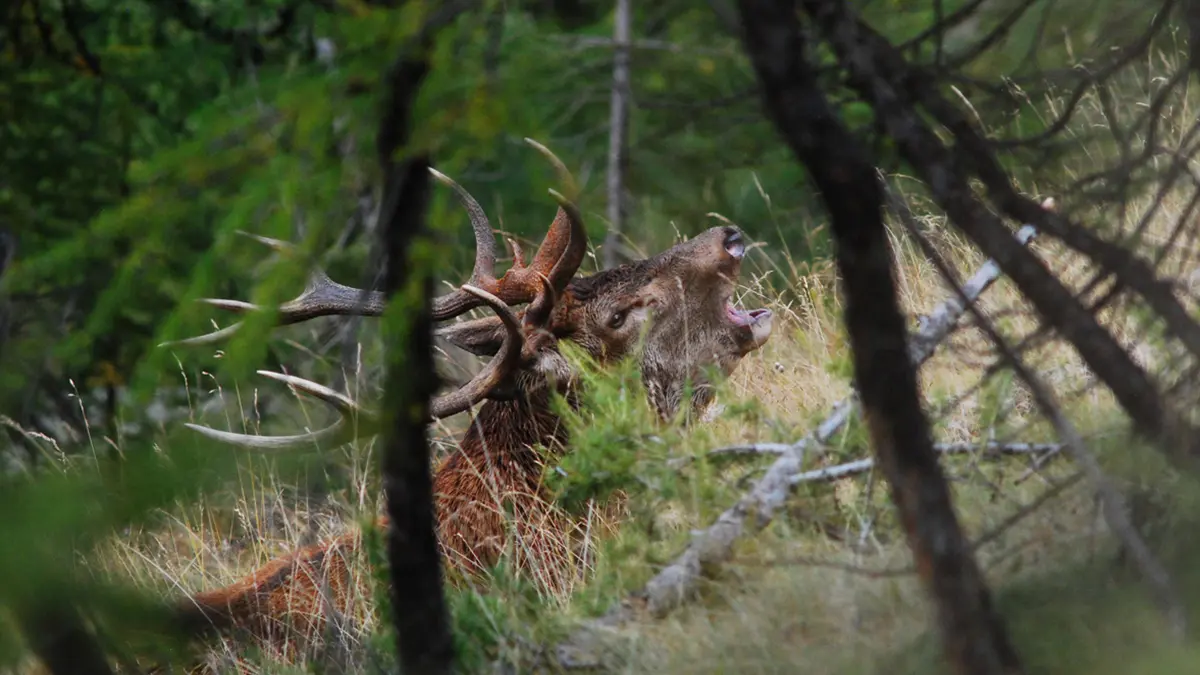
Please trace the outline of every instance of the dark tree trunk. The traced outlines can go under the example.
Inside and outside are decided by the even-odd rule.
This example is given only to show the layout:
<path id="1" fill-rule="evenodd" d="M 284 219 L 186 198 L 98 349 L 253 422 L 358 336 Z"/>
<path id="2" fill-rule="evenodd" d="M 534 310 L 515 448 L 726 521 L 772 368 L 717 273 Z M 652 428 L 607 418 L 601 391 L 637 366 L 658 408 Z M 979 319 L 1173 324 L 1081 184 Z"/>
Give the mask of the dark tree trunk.
<path id="1" fill-rule="evenodd" d="M 18 618 L 31 649 L 53 675 L 111 675 L 112 671 L 104 653 L 92 635 L 86 628 L 82 618 L 73 607 L 58 605 L 47 599 L 45 605 L 27 608 L 18 612 Z"/>
<path id="2" fill-rule="evenodd" d="M 855 380 L 879 465 L 887 478 L 921 577 L 936 604 L 946 655 L 957 672 L 976 674 L 1021 672 L 1019 659 L 991 602 L 990 594 L 955 515 L 948 488 L 934 452 L 928 422 L 921 407 L 915 369 L 908 357 L 905 321 L 900 309 L 888 242 L 882 217 L 883 191 L 876 172 L 863 147 L 839 121 L 820 88 L 805 54 L 806 46 L 793 2 L 782 0 L 740 0 L 745 45 L 757 73 L 767 113 L 800 161 L 808 168 L 830 215 L 845 303 L 845 320 L 854 356 Z"/>
<path id="3" fill-rule="evenodd" d="M 16 612 L 18 621 L 32 651 L 53 675 L 110 675 L 112 671 L 103 650 L 86 627 L 82 618 L 73 606 L 48 598 L 23 600 L 24 606 Z M 15 254 L 15 241 L 6 229 L 0 229 L 0 278 L 7 271 Z M 7 336 L 7 299 L 0 296 L 0 353 L 5 345 Z M 31 444 L 29 457 L 34 458 L 40 456 Z M 24 435 L 9 429 L 9 433 L 25 441 Z"/>
<path id="4" fill-rule="evenodd" d="M 428 237 L 423 225 L 429 193 L 429 162 L 424 152 L 408 147 L 412 107 L 429 68 L 427 56 L 436 27 L 449 21 L 460 9 L 442 5 L 427 21 L 415 46 L 396 61 L 386 76 L 387 93 L 376 147 L 386 183 L 378 228 L 387 263 L 382 284 L 396 318 L 391 330 L 384 408 L 392 417 L 384 433 L 383 484 L 390 522 L 387 543 L 391 583 L 391 600 L 402 673 L 410 675 L 451 673 L 454 659 L 453 643 L 443 591 L 442 567 L 436 532 L 430 450 L 425 432 L 429 403 L 438 386 L 434 364 L 431 305 L 434 261 L 414 241 Z"/>

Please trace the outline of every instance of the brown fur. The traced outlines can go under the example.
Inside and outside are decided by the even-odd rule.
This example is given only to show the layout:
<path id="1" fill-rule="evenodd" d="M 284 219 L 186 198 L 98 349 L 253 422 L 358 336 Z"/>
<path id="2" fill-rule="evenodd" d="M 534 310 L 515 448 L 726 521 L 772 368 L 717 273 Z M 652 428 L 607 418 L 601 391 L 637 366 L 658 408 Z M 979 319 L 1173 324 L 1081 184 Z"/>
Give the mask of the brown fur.
<path id="1" fill-rule="evenodd" d="M 434 482 L 438 534 L 448 565 L 471 576 L 497 563 L 504 551 L 511 551 L 515 568 L 537 575 L 550 590 L 562 587 L 573 576 L 576 559 L 570 543 L 571 521 L 552 509 L 541 482 L 542 463 L 555 457 L 542 457 L 535 448 L 550 448 L 554 455 L 567 449 L 569 440 L 549 405 L 550 387 L 570 394 L 576 378 L 556 346 L 559 340 L 570 340 L 602 364 L 638 355 L 649 397 L 663 419 L 678 412 L 688 379 L 697 385 L 691 407 L 703 408 L 712 398 L 702 367 L 712 366 L 729 375 L 743 356 L 762 345 L 770 331 L 769 312 L 751 327 L 734 323 L 726 312 L 743 251 L 730 242 L 742 235 L 733 228 L 717 227 L 652 258 L 573 281 L 556 304 L 548 330 L 527 336 L 525 362 L 512 383 L 515 394 L 510 400 L 490 400 L 481 405 L 455 451 L 437 469 Z M 345 613 L 355 591 L 348 563 L 360 544 L 359 534 L 348 534 L 272 561 L 236 584 L 192 596 L 185 609 L 222 627 L 236 627 L 273 642 L 295 630 L 317 635 L 325 624 L 320 590 L 327 582 L 333 607 Z M 451 342 L 478 354 L 495 353 L 504 334 L 496 318 L 457 323 L 441 333 Z M 612 318 L 623 314 L 625 318 L 616 326 Z"/>

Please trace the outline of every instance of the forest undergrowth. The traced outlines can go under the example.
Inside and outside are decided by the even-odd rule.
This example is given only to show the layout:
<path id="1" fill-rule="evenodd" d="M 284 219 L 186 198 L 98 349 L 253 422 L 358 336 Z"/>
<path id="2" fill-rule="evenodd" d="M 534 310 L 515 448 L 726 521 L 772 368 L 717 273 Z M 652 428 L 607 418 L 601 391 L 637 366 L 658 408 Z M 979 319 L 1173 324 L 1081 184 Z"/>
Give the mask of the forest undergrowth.
<path id="1" fill-rule="evenodd" d="M 639 383 L 633 366 L 589 374 L 584 408 L 566 416 L 573 436 L 572 453 L 545 474 L 562 508 L 577 514 L 585 564 L 566 593 L 543 593 L 537 578 L 519 578 L 501 567 L 487 580 L 451 578 L 456 632 L 464 665 L 480 668 L 500 660 L 522 672 L 550 665 L 547 648 L 566 635 L 574 622 L 601 613 L 682 550 L 690 531 L 708 524 L 741 493 L 771 457 L 708 458 L 709 450 L 732 445 L 791 442 L 800 438 L 850 392 L 850 355 L 842 329 L 832 266 L 796 264 L 785 252 L 761 252 L 747 267 L 738 291 L 744 304 L 769 306 L 778 316 L 774 336 L 722 385 L 717 407 L 698 425 L 660 424 L 638 394 Z M 928 672 L 939 661 L 927 608 L 883 482 L 870 471 L 831 481 L 799 485 L 782 518 L 740 546 L 733 561 L 705 583 L 701 600 L 661 620 L 647 619 L 619 636 L 614 649 L 624 672 Z M 1158 659 L 1183 658 L 1178 649 L 1163 651 L 1151 603 L 1132 575 L 1115 563 L 1114 547 L 1090 492 L 1082 481 L 1061 489 L 1074 467 L 1061 453 L 993 457 L 977 451 L 943 458 L 961 521 L 979 545 L 976 552 L 1013 624 L 1018 643 L 1038 672 L 1130 672 L 1146 652 Z M 374 442 L 366 441 L 284 462 L 273 456 L 241 454 L 238 484 L 171 513 L 159 527 L 115 538 L 94 565 L 174 598 L 233 582 L 273 557 L 360 526 L 381 509 Z M 982 333 L 965 321 L 920 372 L 936 443 L 1056 442 L 1052 428 L 1041 419 L 1024 388 L 1004 371 L 979 384 L 995 356 Z M 1111 470 L 1130 488 L 1165 471 L 1150 448 L 1138 448 L 1111 397 L 1098 389 L 1069 345 L 1051 339 L 1025 357 L 1063 398 L 1067 412 Z M 336 662 L 373 672 L 389 663 L 390 639 L 375 613 L 375 595 L 367 590 L 334 635 L 297 637 L 301 655 L 258 654 L 249 661 L 269 673 Z M 267 388 L 190 381 L 198 422 L 236 430 L 257 427 Z M 947 287 L 907 234 L 892 228 L 903 303 L 914 321 L 948 297 Z M 1039 322 L 1003 277 L 985 295 L 980 306 L 1009 336 L 1031 335 Z M 865 433 L 857 420 L 805 462 L 810 470 L 870 456 Z M 1168 367 L 1167 359 L 1140 330 L 1134 315 L 1113 310 L 1106 321 L 1148 369 Z M 930 217 L 923 230 L 964 279 L 984 261 Z M 262 433 L 285 433 L 322 424 L 320 405 L 283 395 L 289 412 L 262 423 Z M 1087 265 L 1046 241 L 1032 245 L 1062 277 L 1079 287 L 1087 278 Z M 453 418 L 432 428 L 435 452 L 444 456 L 464 422 Z M 366 401 L 382 375 L 366 365 L 347 375 Z M 377 362 L 365 341 L 360 363 Z M 226 406 L 202 405 L 215 396 Z M 1157 495 L 1159 502 L 1186 497 Z M 1056 649 L 1038 649 L 1052 638 Z"/>
<path id="2" fill-rule="evenodd" d="M 582 565 L 562 593 L 546 593 L 536 573 L 528 579 L 501 567 L 484 580 L 451 577 L 450 597 L 460 661 L 469 670 L 491 669 L 498 661 L 515 673 L 554 668 L 553 648 L 579 621 L 598 615 L 637 588 L 685 547 L 690 531 L 707 526 L 746 489 L 771 456 L 709 457 L 713 449 L 737 445 L 795 442 L 851 392 L 851 354 L 843 331 L 833 264 L 796 261 L 787 250 L 751 247 L 737 293 L 743 305 L 770 307 L 776 315 L 773 337 L 721 385 L 717 405 L 699 424 L 659 423 L 643 398 L 633 365 L 587 374 L 583 408 L 564 415 L 572 434 L 571 453 L 544 473 L 560 507 L 577 516 Z M 939 648 L 926 601 L 883 480 L 867 471 L 798 485 L 784 512 L 764 531 L 741 542 L 731 563 L 711 572 L 698 600 L 661 619 L 646 618 L 614 636 L 610 663 L 617 672 L 742 673 L 941 673 Z M 957 509 L 1030 673 L 1200 672 L 1196 643 L 1172 640 L 1132 567 L 1124 564 L 1090 488 L 1063 452 L 990 454 L 977 450 L 942 457 Z M 88 559 L 90 568 L 174 600 L 233 582 L 272 558 L 368 524 L 381 511 L 377 443 L 369 441 L 278 457 L 238 451 L 238 477 L 224 489 L 165 512 L 154 526 L 119 533 Z M 1187 607 L 1200 607 L 1200 572 L 1189 564 L 1197 538 L 1187 535 L 1200 512 L 1200 491 L 1130 433 L 1127 420 L 1069 345 L 1054 337 L 1035 341 L 1023 358 L 1058 394 L 1065 412 L 1129 499 L 1135 519 L 1172 574 Z M 1023 385 L 1005 369 L 985 377 L 999 357 L 968 316 L 919 373 L 937 444 L 1057 443 Z M 324 636 L 295 636 L 299 652 L 251 654 L 241 665 L 257 671 L 381 672 L 392 667 L 390 624 L 378 613 L 380 555 L 372 572 L 359 560 L 364 592 L 354 611 Z M 222 429 L 284 434 L 325 425 L 327 410 L 268 381 L 225 382 L 180 365 L 192 421 Z M 273 338 L 308 360 L 298 374 L 342 372 L 355 398 L 376 402 L 383 374 L 379 337 L 364 323 L 352 359 L 307 348 L 335 323 L 314 321 L 315 327 L 282 329 Z M 902 301 L 914 329 L 951 291 L 905 229 L 891 222 L 891 235 Z M 1148 371 L 1170 374 L 1175 362 L 1159 337 L 1146 329 L 1136 306 L 1117 301 L 1100 314 L 1101 320 Z M 985 293 L 979 307 L 1013 343 L 1036 334 L 1041 322 L 1004 277 Z M 804 459 L 807 470 L 831 467 L 871 456 L 866 433 L 856 418 L 827 444 Z M 964 280 L 985 261 L 932 214 L 914 223 Z M 1050 241 L 1037 238 L 1031 246 L 1057 276 L 1078 292 L 1093 274 L 1083 258 Z M 1170 239 L 1168 228 L 1188 206 L 1169 197 L 1158 206 L 1136 246 L 1149 257 Z M 1160 268 L 1180 282 L 1183 300 L 1194 310 L 1191 247 L 1175 245 Z M 461 414 L 430 427 L 436 461 L 450 452 L 466 420 Z M 455 354 L 441 363 L 449 380 L 459 380 L 473 367 Z M 917 192 L 903 195 L 917 213 L 926 211 Z M 1150 208 L 1148 200 L 1129 207 L 1128 222 Z M 215 664 L 227 670 L 233 653 L 217 651 Z M 900 192 L 911 182 L 891 175 Z"/>

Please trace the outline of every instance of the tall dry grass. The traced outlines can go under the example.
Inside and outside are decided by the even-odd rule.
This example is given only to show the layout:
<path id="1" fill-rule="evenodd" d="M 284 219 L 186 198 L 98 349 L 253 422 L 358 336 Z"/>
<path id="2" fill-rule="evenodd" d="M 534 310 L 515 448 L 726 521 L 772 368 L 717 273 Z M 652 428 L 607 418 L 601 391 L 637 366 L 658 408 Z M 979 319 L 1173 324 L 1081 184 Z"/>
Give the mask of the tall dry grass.
<path id="1" fill-rule="evenodd" d="M 353 528 L 379 509 L 372 441 L 330 451 L 347 472 L 350 488 L 311 504 L 290 484 L 299 477 L 277 473 L 272 457 L 245 455 L 239 485 L 207 502 L 181 507 L 160 530 L 131 532 L 114 540 L 102 561 L 108 572 L 134 579 L 171 597 L 229 584 L 274 557 Z M 698 431 L 680 431 L 688 449 L 794 438 L 850 392 L 848 373 L 849 354 L 840 321 L 834 273 L 828 265 L 799 266 L 784 258 L 785 265 L 772 270 L 765 264 L 778 258 L 760 256 L 738 293 L 745 306 L 767 305 L 777 313 L 776 331 L 765 347 L 746 358 L 720 394 L 719 406 L 754 406 L 759 423 L 749 425 L 743 417 L 717 414 Z M 716 602 L 657 626 L 645 626 L 646 638 L 657 644 L 693 645 L 672 655 L 661 667 L 683 673 L 704 660 L 726 640 L 739 641 L 739 624 L 762 640 L 768 624 L 782 630 L 788 644 L 801 645 L 790 622 L 776 620 L 766 607 L 781 598 L 804 594 L 805 615 L 823 617 L 800 632 L 823 643 L 850 623 L 866 621 L 864 613 L 886 614 L 876 593 L 843 572 L 811 569 L 798 577 L 775 561 L 799 555 L 861 565 L 864 555 L 847 553 L 843 544 L 810 531 L 799 516 L 788 519 L 747 547 L 751 552 L 733 565 L 734 581 L 714 590 Z M 886 517 L 886 494 L 870 480 L 855 477 L 840 481 L 829 490 L 801 490 L 796 500 L 798 510 L 816 510 L 845 530 L 850 523 Z M 986 345 L 977 331 L 963 331 L 922 372 L 922 383 L 932 402 L 972 388 L 988 362 Z M 947 297 L 946 287 L 904 234 L 893 233 L 903 304 L 913 315 L 929 312 Z M 978 396 L 971 396 L 938 417 L 939 441 L 966 441 L 987 439 L 999 426 L 980 416 Z M 986 295 L 983 305 L 991 315 L 1005 314 L 1013 330 L 1033 331 L 1037 324 L 1008 283 L 1002 280 Z M 1084 385 L 1088 374 L 1069 349 L 1057 344 L 1042 355 L 1060 386 Z M 703 524 L 711 508 L 695 507 L 683 501 L 660 515 L 660 524 L 679 534 Z M 983 261 L 972 250 L 931 222 L 939 246 L 965 276 Z M 375 629 L 372 597 L 362 596 L 350 633 L 338 637 L 352 648 L 361 650 Z M 1034 416 L 1019 389 L 1013 389 L 1006 409 L 995 415 L 1003 425 L 1017 430 Z M 874 566 L 899 565 L 906 559 L 902 542 L 871 533 L 880 543 L 869 557 Z M 589 541 L 619 528 L 619 513 L 596 509 L 581 527 Z M 1004 506 L 970 503 L 963 519 L 980 528 L 1007 513 Z M 565 615 L 573 615 L 572 597 L 587 584 L 590 570 L 583 569 L 564 595 L 542 599 Z M 906 580 L 889 581 L 886 603 L 919 604 L 919 594 Z M 813 460 L 813 468 L 867 452 L 858 440 L 846 439 L 848 445 Z M 1006 490 L 996 498 L 1010 510 L 1036 491 L 1037 481 L 1025 481 L 1026 489 Z M 257 428 L 256 419 L 223 421 L 227 406 L 210 423 L 221 428 Z M 462 424 L 451 420 L 436 431 L 438 447 L 448 445 Z M 1039 441 L 1049 439 L 1044 428 L 1023 432 L 1021 440 Z M 215 388 L 192 393 L 196 400 L 227 395 Z M 684 639 L 700 629 L 712 634 L 704 640 Z M 237 400 L 261 400 L 267 393 L 253 391 Z M 995 474 L 1007 471 L 981 465 L 976 471 Z M 598 542 L 585 544 L 598 553 L 604 547 Z M 1092 401 L 1099 405 L 1104 396 L 1094 392 Z M 296 636 L 300 645 L 316 636 Z M 661 652 L 645 665 L 661 663 Z M 983 502 L 983 495 L 971 494 L 969 500 Z M 321 423 L 313 410 L 311 426 Z"/>

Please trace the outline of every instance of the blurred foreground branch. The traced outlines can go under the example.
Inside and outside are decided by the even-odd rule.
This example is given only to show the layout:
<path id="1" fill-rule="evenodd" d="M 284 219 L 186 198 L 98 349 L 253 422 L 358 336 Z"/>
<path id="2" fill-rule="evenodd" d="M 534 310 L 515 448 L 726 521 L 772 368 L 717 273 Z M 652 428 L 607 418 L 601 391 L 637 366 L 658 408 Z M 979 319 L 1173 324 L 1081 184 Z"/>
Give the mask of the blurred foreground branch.
<path id="1" fill-rule="evenodd" d="M 412 44 L 406 46 L 387 74 L 383 113 L 376 146 L 385 184 L 378 228 L 386 263 L 383 282 L 390 309 L 399 304 L 404 311 L 390 316 L 409 325 L 396 327 L 393 347 L 389 350 L 383 409 L 390 411 L 391 419 L 385 427 L 383 454 L 383 483 L 389 519 L 387 547 L 390 572 L 392 612 L 402 671 L 416 675 L 450 673 L 455 658 L 448 611 L 443 593 L 442 561 L 436 533 L 431 457 L 426 428 L 430 402 L 438 387 L 433 350 L 432 294 L 435 264 L 415 241 L 428 236 L 424 223 L 429 194 L 429 159 L 424 148 L 409 148 L 412 111 L 420 88 L 430 68 L 429 56 L 436 32 L 462 11 L 461 3 L 450 3 L 433 11 Z M 407 156 L 397 162 L 399 152 Z"/>
<path id="2" fill-rule="evenodd" d="M 963 674 L 1005 674 L 1024 671 L 1005 626 L 992 603 L 990 591 L 954 509 L 951 493 L 933 447 L 931 427 L 922 405 L 912 352 L 901 308 L 891 248 L 883 218 L 884 192 L 871 155 L 840 119 L 809 60 L 809 37 L 799 24 L 794 3 L 774 0 L 742 0 L 739 4 L 744 26 L 744 43 L 758 77 L 765 110 L 798 161 L 804 165 L 822 197 L 836 245 L 836 260 L 844 305 L 843 318 L 852 351 L 855 384 L 875 457 L 884 475 L 920 577 L 935 606 L 944 653 L 954 671 Z"/>

